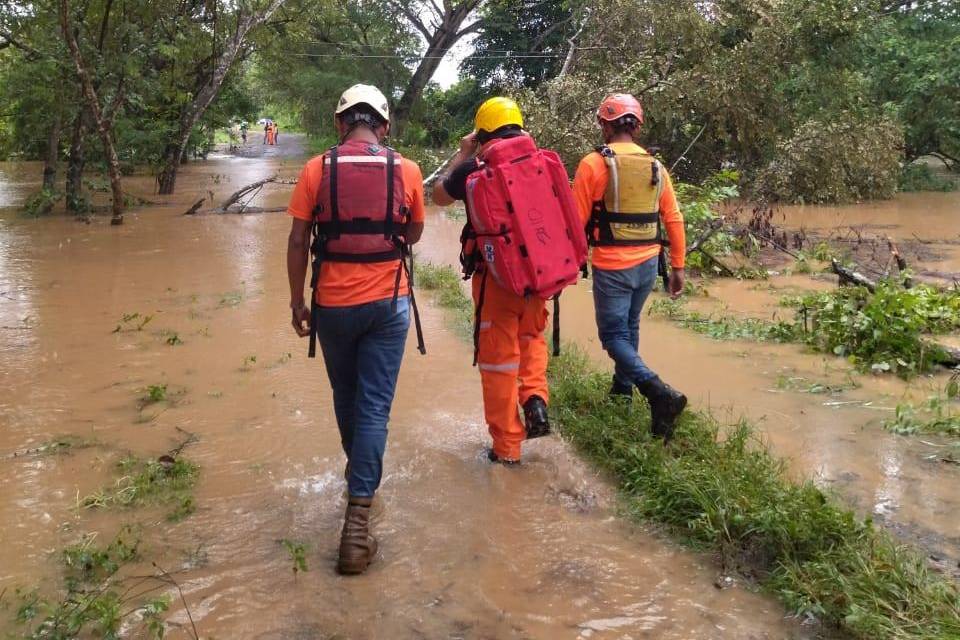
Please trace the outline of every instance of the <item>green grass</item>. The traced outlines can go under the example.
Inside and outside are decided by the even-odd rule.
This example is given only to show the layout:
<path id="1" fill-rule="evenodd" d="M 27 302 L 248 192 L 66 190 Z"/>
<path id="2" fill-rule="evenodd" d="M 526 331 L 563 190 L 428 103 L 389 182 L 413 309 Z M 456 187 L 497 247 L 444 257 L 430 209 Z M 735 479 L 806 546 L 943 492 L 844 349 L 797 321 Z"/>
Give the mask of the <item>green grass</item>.
<path id="1" fill-rule="evenodd" d="M 622 494 L 628 515 L 639 520 L 657 523 L 675 538 L 698 549 L 718 552 L 724 571 L 735 570 L 752 577 L 796 615 L 812 614 L 828 625 L 837 625 L 854 637 L 867 639 L 960 638 L 960 594 L 956 584 L 931 572 L 923 556 L 913 548 L 897 543 L 888 533 L 856 515 L 810 481 L 797 482 L 787 475 L 784 461 L 770 453 L 749 423 L 742 422 L 725 428 L 709 413 L 686 411 L 679 420 L 675 439 L 668 448 L 650 438 L 649 409 L 640 397 L 632 405 L 608 401 L 609 374 L 596 370 L 582 351 L 568 345 L 563 355 L 550 361 L 551 411 L 563 437 L 614 480 Z M 453 309 L 456 323 L 469 316 L 470 304 L 451 268 L 433 268 L 420 284 L 423 289 L 434 288 L 440 305 Z"/>
<path id="2" fill-rule="evenodd" d="M 472 336 L 474 317 L 473 302 L 465 295 L 463 288 L 462 279 L 450 266 L 439 266 L 428 263 L 416 264 L 415 277 L 415 284 L 418 288 L 432 291 L 437 304 L 450 312 L 450 318 L 456 330 L 464 336 Z"/>

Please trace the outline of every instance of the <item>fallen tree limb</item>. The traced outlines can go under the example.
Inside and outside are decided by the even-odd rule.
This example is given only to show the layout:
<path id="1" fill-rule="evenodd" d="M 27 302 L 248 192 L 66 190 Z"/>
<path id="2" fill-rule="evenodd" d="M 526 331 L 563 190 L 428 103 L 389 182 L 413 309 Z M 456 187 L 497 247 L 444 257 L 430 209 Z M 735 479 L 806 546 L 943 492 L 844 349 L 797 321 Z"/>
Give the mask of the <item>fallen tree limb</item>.
<path id="1" fill-rule="evenodd" d="M 839 276 L 839 285 L 851 285 L 862 286 L 866 288 L 872 293 L 876 291 L 876 283 L 860 273 L 843 266 L 835 258 L 831 260 L 831 267 L 833 272 Z"/>
<path id="2" fill-rule="evenodd" d="M 729 277 L 735 277 L 735 272 L 713 255 L 701 247 L 697 250 L 718 267 L 721 273 Z"/>
<path id="3" fill-rule="evenodd" d="M 196 202 L 188 209 L 181 215 L 193 215 L 197 213 L 197 212 L 203 204 L 207 198 L 201 198 Z"/>
<path id="4" fill-rule="evenodd" d="M 697 251 L 700 251 L 703 245 L 718 231 L 722 228 L 724 222 L 720 219 L 714 220 L 706 231 L 687 248 L 687 256 Z"/>
<path id="5" fill-rule="evenodd" d="M 220 210 L 224 212 L 250 192 L 260 188 L 267 184 L 272 183 L 289 185 L 297 183 L 297 180 L 285 180 L 280 178 L 278 174 L 272 176 L 247 185 L 236 191 L 220 206 Z"/>
<path id="6" fill-rule="evenodd" d="M 891 254 L 894 258 L 898 268 L 904 288 L 909 290 L 913 285 L 913 281 L 907 272 L 908 266 L 906 259 L 902 256 L 892 238 L 888 237 L 887 240 L 888 247 Z"/>
<path id="7" fill-rule="evenodd" d="M 431 187 L 441 175 L 444 170 L 448 167 L 457 154 L 454 152 L 429 175 L 423 182 L 425 188 Z"/>
<path id="8" fill-rule="evenodd" d="M 802 257 L 797 253 L 780 244 L 780 242 L 773 238 L 764 234 L 754 231 L 748 231 L 748 234 L 752 236 L 758 237 L 770 243 L 772 247 L 796 259 L 800 259 Z"/>

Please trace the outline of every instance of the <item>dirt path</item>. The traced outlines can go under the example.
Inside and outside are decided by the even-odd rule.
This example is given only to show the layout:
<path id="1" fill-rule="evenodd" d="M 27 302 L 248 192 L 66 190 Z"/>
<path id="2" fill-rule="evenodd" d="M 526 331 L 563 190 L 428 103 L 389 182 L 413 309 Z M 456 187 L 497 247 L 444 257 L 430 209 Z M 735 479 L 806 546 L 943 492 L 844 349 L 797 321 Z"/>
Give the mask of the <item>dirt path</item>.
<path id="1" fill-rule="evenodd" d="M 285 133 L 281 131 L 278 137 L 278 143 L 274 145 L 263 144 L 262 130 L 258 131 L 255 129 L 248 132 L 248 143 L 239 145 L 232 151 L 228 148 L 222 148 L 218 152 L 243 158 L 254 159 L 302 158 L 306 155 L 306 135 L 299 133 Z"/>

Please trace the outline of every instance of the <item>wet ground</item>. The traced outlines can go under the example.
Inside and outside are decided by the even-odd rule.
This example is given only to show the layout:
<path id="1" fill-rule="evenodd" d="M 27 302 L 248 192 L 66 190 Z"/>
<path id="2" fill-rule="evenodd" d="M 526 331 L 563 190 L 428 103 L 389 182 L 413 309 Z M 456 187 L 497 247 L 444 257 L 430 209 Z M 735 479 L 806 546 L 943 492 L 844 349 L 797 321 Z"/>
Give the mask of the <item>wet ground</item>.
<path id="1" fill-rule="evenodd" d="M 0 592 L 34 584 L 51 591 L 57 585 L 57 550 L 90 530 L 108 540 L 124 522 L 138 522 L 143 528 L 145 554 L 176 574 L 203 638 L 798 638 L 816 635 L 785 616 L 777 602 L 739 586 L 719 591 L 713 559 L 691 553 L 616 517 L 610 489 L 554 438 L 530 444 L 523 469 L 492 467 L 483 460 L 484 435 L 478 377 L 470 365 L 470 348 L 447 328 L 441 311 L 424 304 L 429 356 L 408 349 L 393 413 L 383 492 L 385 510 L 376 525 L 383 553 L 366 577 L 347 579 L 334 575 L 335 538 L 344 506 L 342 464 L 322 362 L 305 359 L 306 344 L 289 329 L 284 257 L 288 221 L 283 214 L 180 216 L 198 195 L 213 191 L 217 202 L 241 186 L 273 174 L 294 177 L 303 161 L 279 153 L 275 159 L 219 157 L 185 166 L 175 197 L 154 207 L 132 210 L 118 229 L 97 217 L 88 226 L 59 216 L 34 221 L 18 216 L 16 207 L 38 184 L 38 166 L 0 164 L 0 235 L 0 541 Z M 944 555 L 960 549 L 957 510 L 960 471 L 926 459 L 932 448 L 915 439 L 892 436 L 879 428 L 876 409 L 777 387 L 777 377 L 845 376 L 839 360 L 802 353 L 797 347 L 714 342 L 653 318 L 644 320 L 643 351 L 665 378 L 688 392 L 697 405 L 758 418 L 776 451 L 790 458 L 793 469 L 835 487 L 845 500 Z M 184 440 L 183 430 L 200 438 L 183 453 L 201 465 L 196 514 L 174 525 L 153 509 L 101 512 L 77 508 L 78 498 L 117 479 L 113 464 L 126 452 L 155 457 Z M 603 361 L 594 333 L 588 282 L 565 294 L 564 331 Z M 419 256 L 436 261 L 452 259 L 460 223 L 433 210 Z M 905 389 L 897 380 L 866 378 L 842 399 L 894 401 Z M 10 455 L 68 435 L 96 445 L 57 455 Z M 309 572 L 295 574 L 281 538 L 307 543 Z M 169 638 L 189 637 L 185 609 L 174 603 Z M 146 387 L 166 383 L 168 401 L 141 408 Z M 283 205 L 290 187 L 270 186 L 255 204 Z M 147 176 L 129 179 L 129 188 L 151 199 L 152 180 Z M 735 289 L 722 298 L 735 308 L 750 295 Z M 122 317 L 135 314 L 152 319 L 139 331 Z M 942 205 L 956 207 L 956 194 L 946 195 Z"/>

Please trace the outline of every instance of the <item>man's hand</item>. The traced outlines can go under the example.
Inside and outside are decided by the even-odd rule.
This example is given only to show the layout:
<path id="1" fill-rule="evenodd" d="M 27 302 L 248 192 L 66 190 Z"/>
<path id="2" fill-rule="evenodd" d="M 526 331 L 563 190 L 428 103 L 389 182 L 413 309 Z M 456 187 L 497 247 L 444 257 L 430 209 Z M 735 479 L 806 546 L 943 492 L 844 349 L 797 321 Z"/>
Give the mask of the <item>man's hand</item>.
<path id="1" fill-rule="evenodd" d="M 685 273 L 684 269 L 672 268 L 669 279 L 669 292 L 672 299 L 678 299 L 683 292 L 685 280 Z"/>
<path id="2" fill-rule="evenodd" d="M 477 138 L 476 131 L 473 131 L 462 138 L 460 142 L 459 153 L 463 161 L 474 156 L 477 151 L 479 144 Z"/>
<path id="3" fill-rule="evenodd" d="M 296 332 L 299 337 L 305 337 L 309 335 L 311 330 L 311 315 L 310 311 L 304 303 L 301 301 L 291 306 L 292 314 L 292 324 Z"/>

